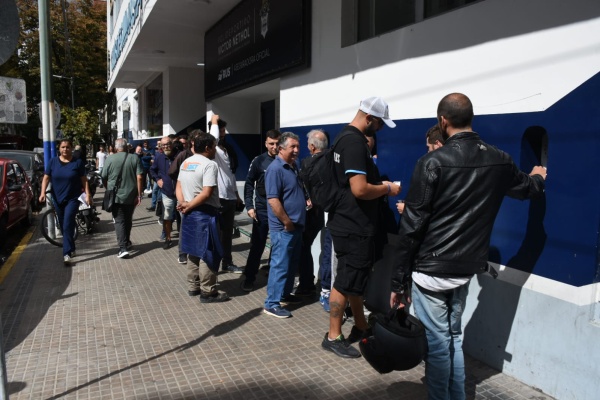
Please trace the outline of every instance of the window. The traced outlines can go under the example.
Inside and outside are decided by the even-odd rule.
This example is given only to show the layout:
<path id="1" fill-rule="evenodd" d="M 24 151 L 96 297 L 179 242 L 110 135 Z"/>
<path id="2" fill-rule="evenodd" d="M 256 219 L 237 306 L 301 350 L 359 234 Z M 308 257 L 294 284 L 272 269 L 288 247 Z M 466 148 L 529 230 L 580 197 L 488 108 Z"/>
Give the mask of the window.
<path id="1" fill-rule="evenodd" d="M 342 0 L 342 46 L 348 46 L 368 39 L 438 15 L 480 0 Z"/>

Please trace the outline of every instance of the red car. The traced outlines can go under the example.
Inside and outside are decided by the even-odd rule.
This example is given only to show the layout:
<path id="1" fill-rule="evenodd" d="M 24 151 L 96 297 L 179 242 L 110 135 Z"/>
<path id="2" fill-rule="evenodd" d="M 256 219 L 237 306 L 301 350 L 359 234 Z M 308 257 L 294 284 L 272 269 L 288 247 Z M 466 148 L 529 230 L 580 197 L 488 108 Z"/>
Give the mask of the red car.
<path id="1" fill-rule="evenodd" d="M 24 169 L 19 162 L 13 159 L 0 158 L 0 242 L 4 243 L 6 238 L 6 234 L 8 230 L 20 222 L 25 225 L 31 224 L 33 218 L 32 211 L 32 205 L 33 193 L 30 181 Z"/>

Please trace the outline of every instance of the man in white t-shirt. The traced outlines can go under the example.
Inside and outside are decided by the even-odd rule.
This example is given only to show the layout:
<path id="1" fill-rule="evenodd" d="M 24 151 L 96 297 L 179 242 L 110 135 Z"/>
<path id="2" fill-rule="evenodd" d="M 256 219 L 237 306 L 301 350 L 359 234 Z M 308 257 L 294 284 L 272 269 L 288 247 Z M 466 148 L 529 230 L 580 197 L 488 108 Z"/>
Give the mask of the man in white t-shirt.
<path id="1" fill-rule="evenodd" d="M 100 145 L 99 150 L 96 154 L 96 166 L 98 170 L 99 173 L 101 173 L 104 166 L 104 163 L 108 155 L 105 151 L 104 146 Z"/>
<path id="2" fill-rule="evenodd" d="M 236 266 L 233 262 L 231 250 L 235 214 L 237 205 L 242 202 L 239 196 L 236 184 L 236 179 L 233 170 L 234 170 L 237 159 L 233 150 L 230 146 L 226 147 L 225 143 L 226 127 L 227 123 L 214 113 L 209 124 L 210 134 L 218 141 L 216 150 L 215 161 L 219 167 L 218 180 L 218 189 L 220 202 L 221 206 L 220 217 L 221 241 L 223 249 L 222 270 L 226 272 L 238 273 L 239 274 L 243 273 L 243 268 Z"/>
<path id="3" fill-rule="evenodd" d="M 201 132 L 194 142 L 194 155 L 188 158 L 182 163 L 177 180 L 176 195 L 178 203 L 177 210 L 183 213 L 181 231 L 182 250 L 187 253 L 190 261 L 188 265 L 188 295 L 193 296 L 200 295 L 200 303 L 209 303 L 222 302 L 229 299 L 227 293 L 216 290 L 217 280 L 217 273 L 220 261 L 220 246 L 212 241 L 211 237 L 218 237 L 217 221 L 220 205 L 217 186 L 218 166 L 212 159 L 215 157 L 216 145 L 215 139 L 208 134 Z"/>

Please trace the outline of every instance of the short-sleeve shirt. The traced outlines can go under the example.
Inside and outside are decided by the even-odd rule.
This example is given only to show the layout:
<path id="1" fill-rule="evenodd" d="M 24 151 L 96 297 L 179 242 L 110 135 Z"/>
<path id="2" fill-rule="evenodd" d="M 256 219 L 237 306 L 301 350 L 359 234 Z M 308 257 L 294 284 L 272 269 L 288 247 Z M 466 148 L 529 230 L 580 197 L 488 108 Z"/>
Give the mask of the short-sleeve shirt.
<path id="1" fill-rule="evenodd" d="M 342 187 L 342 195 L 335 209 L 329 213 L 327 225 L 331 232 L 338 235 L 353 234 L 364 236 L 375 236 L 378 216 L 379 199 L 367 200 L 358 199 L 352 194 L 349 183 L 350 176 L 357 174 L 365 175 L 368 183 L 373 184 L 379 183 L 379 176 L 365 137 L 361 131 L 348 124 L 338 135 L 346 135 L 335 144 L 334 154 L 335 166 L 338 181 Z"/>
<path id="2" fill-rule="evenodd" d="M 100 151 L 98 151 L 96 155 L 97 160 L 98 158 L 99 165 L 97 165 L 97 168 L 102 168 L 104 165 L 105 161 L 108 156 L 108 154 L 104 152 Z"/>
<path id="3" fill-rule="evenodd" d="M 194 197 L 201 193 L 204 187 L 214 187 L 210 197 L 203 203 L 220 209 L 220 204 L 218 187 L 218 177 L 219 169 L 217 163 L 200 154 L 196 154 L 184 160 L 181 165 L 177 179 L 180 183 L 184 200 L 187 202 L 193 201 Z"/>
<path id="4" fill-rule="evenodd" d="M 123 165 L 123 170 L 121 179 L 121 183 L 117 192 L 116 198 L 115 202 L 119 204 L 135 204 L 136 197 L 139 195 L 137 185 L 137 175 L 142 175 L 144 172 L 139 159 L 136 155 L 129 154 L 124 164 L 123 163 L 127 153 L 125 152 L 119 152 L 110 156 L 106 159 L 104 167 L 101 174 L 103 180 L 107 180 L 107 190 L 112 190 L 116 184 L 119 175 L 121 170 L 121 165 Z"/>
<path id="5" fill-rule="evenodd" d="M 59 204 L 74 198 L 78 198 L 81 194 L 83 189 L 80 178 L 86 175 L 85 167 L 82 160 L 73 158 L 70 162 L 65 163 L 60 161 L 59 157 L 53 157 L 45 168 L 45 174 L 50 176 L 54 198 Z"/>
<path id="6" fill-rule="evenodd" d="M 278 155 L 270 164 L 265 173 L 265 177 L 266 195 L 267 199 L 278 198 L 291 221 L 295 224 L 301 226 L 305 226 L 306 210 L 306 199 L 303 187 L 297 171 L 296 167 L 288 164 L 281 158 Z M 269 229 L 272 231 L 284 231 L 284 224 L 277 218 L 269 205 L 268 210 L 268 217 Z"/>

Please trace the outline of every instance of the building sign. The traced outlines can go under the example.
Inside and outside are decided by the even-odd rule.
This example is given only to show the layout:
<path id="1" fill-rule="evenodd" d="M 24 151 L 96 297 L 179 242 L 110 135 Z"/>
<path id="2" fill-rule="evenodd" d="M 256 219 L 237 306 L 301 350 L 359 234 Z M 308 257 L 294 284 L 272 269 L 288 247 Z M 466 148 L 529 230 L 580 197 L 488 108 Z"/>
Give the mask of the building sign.
<path id="1" fill-rule="evenodd" d="M 208 31 L 205 36 L 205 98 L 208 100 L 264 81 L 282 76 L 284 72 L 288 72 L 309 67 L 310 61 L 310 41 L 311 25 L 310 0 L 243 0 Z"/>
<path id="2" fill-rule="evenodd" d="M 0 123 L 24 124 L 28 123 L 26 95 L 26 84 L 24 80 L 5 77 L 0 77 Z"/>
<path id="3" fill-rule="evenodd" d="M 124 13 L 124 16 L 112 47 L 110 55 L 110 71 L 112 72 L 123 51 L 133 27 L 134 27 L 140 14 L 142 4 L 142 0 L 131 0 L 128 5 Z"/>

